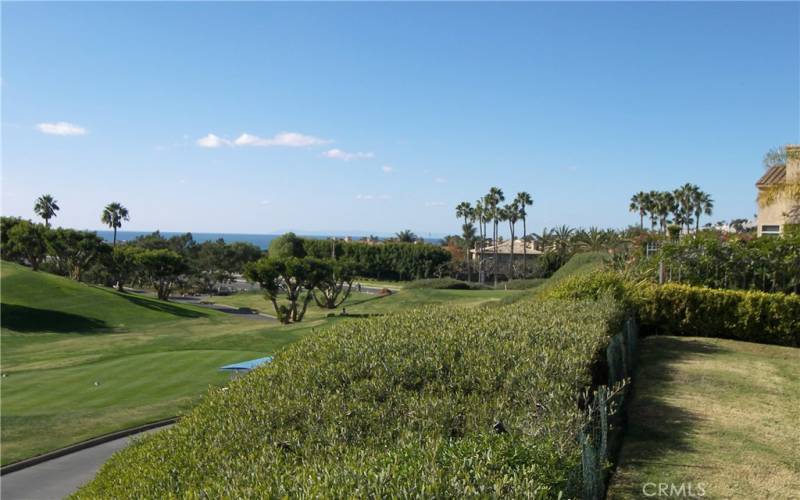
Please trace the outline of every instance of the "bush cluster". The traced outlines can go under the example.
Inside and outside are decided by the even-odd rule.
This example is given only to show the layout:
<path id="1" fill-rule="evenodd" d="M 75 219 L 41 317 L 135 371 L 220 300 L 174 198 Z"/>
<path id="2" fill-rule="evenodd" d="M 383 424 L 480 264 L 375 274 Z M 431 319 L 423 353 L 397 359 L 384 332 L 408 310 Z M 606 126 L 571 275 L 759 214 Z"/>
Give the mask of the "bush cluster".
<path id="1" fill-rule="evenodd" d="M 334 255 L 337 259 L 342 258 L 349 259 L 357 264 L 363 277 L 379 279 L 406 280 L 431 278 L 447 273 L 451 255 L 445 248 L 431 244 L 417 243 L 383 242 L 379 244 L 368 244 L 361 242 L 351 242 L 309 239 L 302 239 L 305 255 L 320 258 L 328 258 Z"/>
<path id="2" fill-rule="evenodd" d="M 756 291 L 728 290 L 669 283 L 661 286 L 648 282 L 636 282 L 617 272 L 605 271 L 566 279 L 546 293 L 550 297 L 572 299 L 590 299 L 609 294 L 629 308 L 637 310 L 643 333 L 726 338 L 763 343 L 800 347 L 800 295 L 777 292 L 771 293 Z"/>
<path id="3" fill-rule="evenodd" d="M 355 322 L 344 322 L 289 346 L 272 363 L 232 382 L 227 389 L 214 389 L 174 427 L 144 439 L 111 458 L 94 480 L 77 493 L 76 498 L 275 497 L 445 497 L 480 496 L 540 498 L 578 494 L 580 453 L 577 436 L 587 417 L 577 404 L 579 392 L 592 383 L 590 366 L 605 350 L 610 334 L 618 332 L 622 319 L 614 302 L 606 300 L 591 304 L 566 301 L 543 301 L 499 307 L 491 315 L 479 310 L 456 307 L 431 307 L 406 313 Z"/>

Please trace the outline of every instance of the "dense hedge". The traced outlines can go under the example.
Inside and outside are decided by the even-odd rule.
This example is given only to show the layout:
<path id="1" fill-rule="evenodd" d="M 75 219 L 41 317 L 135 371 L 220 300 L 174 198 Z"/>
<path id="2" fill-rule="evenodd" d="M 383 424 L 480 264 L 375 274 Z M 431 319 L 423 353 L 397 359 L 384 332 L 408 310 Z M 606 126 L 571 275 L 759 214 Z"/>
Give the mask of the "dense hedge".
<path id="1" fill-rule="evenodd" d="M 629 281 L 621 274 L 609 271 L 580 276 L 565 280 L 546 294 L 552 298 L 586 299 L 610 294 L 638 312 L 643 333 L 727 338 L 755 342 L 800 347 L 800 298 L 797 294 L 771 293 L 756 291 L 726 290 L 669 283 L 661 286 L 651 283 Z"/>
<path id="2" fill-rule="evenodd" d="M 495 308 L 492 314 L 470 308 L 431 308 L 374 319 L 343 322 L 292 345 L 277 355 L 274 362 L 232 382 L 227 389 L 215 389 L 174 427 L 148 437 L 112 457 L 93 481 L 76 493 L 76 498 L 386 497 L 555 497 L 560 490 L 574 498 L 579 479 L 580 450 L 576 437 L 586 418 L 577 403 L 580 390 L 591 383 L 590 365 L 604 350 L 610 334 L 619 330 L 622 317 L 610 300 L 592 304 L 562 301 L 541 301 Z"/>
<path id="3" fill-rule="evenodd" d="M 432 278 L 446 271 L 446 267 L 451 258 L 450 252 L 439 246 L 421 243 L 402 243 L 386 242 L 372 245 L 361 242 L 350 242 L 309 239 L 304 239 L 303 244 L 306 255 L 321 258 L 330 258 L 333 252 L 337 258 L 347 258 L 359 265 L 361 276 L 379 279 L 389 279 L 406 280 Z"/>

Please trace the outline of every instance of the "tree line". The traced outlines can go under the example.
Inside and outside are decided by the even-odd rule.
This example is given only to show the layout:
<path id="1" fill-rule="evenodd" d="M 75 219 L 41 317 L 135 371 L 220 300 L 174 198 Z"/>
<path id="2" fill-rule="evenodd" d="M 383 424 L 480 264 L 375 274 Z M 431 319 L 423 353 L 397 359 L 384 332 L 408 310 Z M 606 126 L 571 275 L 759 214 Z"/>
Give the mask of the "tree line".
<path id="1" fill-rule="evenodd" d="M 714 202 L 711 196 L 692 183 L 687 183 L 672 191 L 641 191 L 633 195 L 630 200 L 629 211 L 637 213 L 640 217 L 640 228 L 644 229 L 644 221 L 645 217 L 649 218 L 652 232 L 658 227 L 661 232 L 666 234 L 671 223 L 689 233 L 694 225 L 695 231 L 699 231 L 701 215 L 713 215 Z"/>

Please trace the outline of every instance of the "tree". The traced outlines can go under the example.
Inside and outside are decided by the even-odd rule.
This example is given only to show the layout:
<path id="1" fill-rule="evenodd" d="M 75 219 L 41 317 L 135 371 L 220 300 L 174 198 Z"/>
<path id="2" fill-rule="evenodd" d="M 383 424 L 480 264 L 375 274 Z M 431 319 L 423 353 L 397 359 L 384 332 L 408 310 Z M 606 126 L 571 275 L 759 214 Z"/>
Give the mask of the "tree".
<path id="1" fill-rule="evenodd" d="M 456 218 L 463 218 L 464 222 L 462 229 L 466 230 L 467 225 L 474 216 L 473 209 L 469 202 L 465 201 L 456 206 Z M 469 256 L 470 254 L 470 241 L 466 238 L 464 238 L 466 248 L 465 251 L 465 264 L 467 268 L 467 282 L 471 281 L 471 273 Z"/>
<path id="2" fill-rule="evenodd" d="M 648 205 L 649 197 L 648 193 L 641 191 L 632 196 L 629 207 L 630 212 L 637 212 L 640 216 L 640 228 L 644 229 L 643 228 L 643 221 L 648 209 Z"/>
<path id="3" fill-rule="evenodd" d="M 474 216 L 478 224 L 479 240 L 478 244 L 479 244 L 478 252 L 479 256 L 478 269 L 478 279 L 479 283 L 484 283 L 484 253 L 486 237 L 486 231 L 487 211 L 483 199 L 478 199 L 474 208 Z"/>
<path id="4" fill-rule="evenodd" d="M 671 192 L 666 191 L 664 192 L 655 192 L 653 199 L 653 209 L 655 214 L 656 214 L 661 232 L 666 233 L 669 215 L 676 210 L 676 202 L 674 196 Z"/>
<path id="5" fill-rule="evenodd" d="M 579 245 L 583 250 L 594 251 L 603 250 L 609 241 L 609 233 L 593 226 L 586 230 L 581 230 L 574 236 Z"/>
<path id="6" fill-rule="evenodd" d="M 60 209 L 52 195 L 46 194 L 38 198 L 34 206 L 34 212 L 42 218 L 45 222 L 45 227 L 50 228 L 50 219 L 56 216 L 56 212 Z"/>
<path id="7" fill-rule="evenodd" d="M 687 183 L 674 191 L 673 194 L 676 202 L 674 214 L 675 218 L 675 223 L 685 228 L 687 233 L 690 233 L 691 226 L 694 221 L 693 216 L 695 209 L 698 187 L 690 183 Z"/>
<path id="8" fill-rule="evenodd" d="M 515 244 L 515 226 L 519 219 L 520 215 L 520 209 L 516 198 L 514 201 L 504 206 L 502 211 L 503 219 L 509 222 L 510 236 L 510 257 L 508 269 L 508 278 L 513 279 L 514 246 Z"/>
<path id="9" fill-rule="evenodd" d="M 358 266 L 352 261 L 348 259 L 337 260 L 327 259 L 319 262 L 318 267 L 319 271 L 318 275 L 320 278 L 316 286 L 321 298 L 312 290 L 313 297 L 318 306 L 329 309 L 335 309 L 344 302 L 345 302 L 350 295 L 353 282 L 358 272 Z"/>
<path id="10" fill-rule="evenodd" d="M 303 259 L 296 257 L 279 257 L 267 256 L 247 265 L 245 271 L 245 277 L 252 282 L 258 283 L 268 299 L 272 303 L 279 321 L 285 324 L 302 321 L 308 304 L 313 299 L 313 289 L 324 280 L 330 271 L 330 267 L 320 259 L 309 257 Z M 285 293 L 289 303 L 289 307 L 278 304 L 277 299 L 281 292 Z M 304 291 L 305 295 L 302 299 L 302 310 L 297 306 Z"/>
<path id="11" fill-rule="evenodd" d="M 123 293 L 125 284 L 129 283 L 136 274 L 139 267 L 139 262 L 138 255 L 142 250 L 134 245 L 128 244 L 121 244 L 123 245 L 113 247 L 109 264 L 109 270 L 116 283 L 117 290 Z"/>
<path id="12" fill-rule="evenodd" d="M 497 286 L 497 268 L 498 236 L 498 229 L 502 214 L 500 209 L 500 205 L 505 199 L 503 191 L 499 188 L 495 187 L 491 187 L 488 193 L 485 197 L 484 203 L 487 208 L 489 217 L 493 223 L 493 265 L 494 285 Z"/>
<path id="13" fill-rule="evenodd" d="M 102 222 L 113 229 L 113 246 L 116 246 L 117 232 L 118 228 L 121 228 L 123 221 L 129 221 L 129 210 L 116 201 L 107 205 L 104 209 L 101 216 L 101 222 Z"/>
<path id="14" fill-rule="evenodd" d="M 71 229 L 58 228 L 47 232 L 46 240 L 49 252 L 61 274 L 66 275 L 77 281 L 81 281 L 83 272 L 99 255 L 108 253 L 111 249 L 96 233 L 87 231 L 78 231 Z"/>
<path id="15" fill-rule="evenodd" d="M 524 191 L 517 193 L 515 200 L 519 207 L 519 214 L 523 224 L 523 278 L 527 276 L 527 241 L 528 239 L 526 222 L 527 214 L 527 206 L 533 206 L 533 200 L 530 194 Z"/>
<path id="16" fill-rule="evenodd" d="M 306 252 L 303 243 L 303 239 L 298 237 L 294 232 L 289 232 L 273 240 L 270 244 L 268 252 L 269 255 L 276 258 L 284 258 L 293 257 L 302 258 L 306 256 Z"/>
<path id="17" fill-rule="evenodd" d="M 774 166 L 785 165 L 787 161 L 787 151 L 786 147 L 782 146 L 778 146 L 770 149 L 764 156 L 762 162 L 765 169 L 769 169 Z"/>
<path id="18" fill-rule="evenodd" d="M 149 281 L 156 291 L 159 299 L 167 301 L 173 287 L 184 273 L 189 269 L 186 260 L 183 256 L 172 250 L 166 249 L 158 249 L 156 250 L 143 250 L 137 256 L 137 261 L 141 268 L 145 280 Z"/>
<path id="19" fill-rule="evenodd" d="M 696 232 L 699 231 L 701 214 L 712 215 L 714 203 L 713 200 L 709 194 L 699 190 L 695 192 L 694 204 L 695 228 Z"/>
<path id="20" fill-rule="evenodd" d="M 46 238 L 47 228 L 39 224 L 35 224 L 25 220 L 20 220 L 9 229 L 8 234 L 8 238 L 7 245 L 10 253 L 18 255 L 28 262 L 33 270 L 37 271 L 41 263 L 46 257 L 48 248 Z"/>
<path id="21" fill-rule="evenodd" d="M 416 234 L 411 231 L 407 229 L 396 233 L 395 237 L 396 241 L 403 243 L 414 243 L 419 239 Z"/>

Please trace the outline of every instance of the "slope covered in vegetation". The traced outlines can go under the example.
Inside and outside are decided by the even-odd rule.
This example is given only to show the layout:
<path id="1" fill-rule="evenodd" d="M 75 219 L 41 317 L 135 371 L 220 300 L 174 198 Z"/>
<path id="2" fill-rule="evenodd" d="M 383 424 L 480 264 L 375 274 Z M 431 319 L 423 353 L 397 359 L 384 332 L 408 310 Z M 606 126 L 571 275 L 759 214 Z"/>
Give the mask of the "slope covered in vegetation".
<path id="1" fill-rule="evenodd" d="M 278 355 L 274 362 L 232 383 L 227 390 L 214 390 L 174 428 L 145 439 L 111 458 L 94 481 L 79 492 L 78 498 L 119 497 L 280 497 L 288 495 L 316 497 L 425 496 L 456 497 L 474 495 L 548 496 L 575 487 L 580 451 L 576 437 L 586 417 L 578 406 L 579 392 L 591 383 L 590 366 L 620 326 L 620 313 L 612 302 L 538 301 L 493 308 L 491 314 L 481 309 L 433 307 L 364 321 L 338 323 L 327 331 L 294 344 Z"/>

